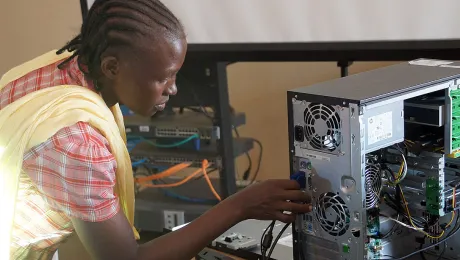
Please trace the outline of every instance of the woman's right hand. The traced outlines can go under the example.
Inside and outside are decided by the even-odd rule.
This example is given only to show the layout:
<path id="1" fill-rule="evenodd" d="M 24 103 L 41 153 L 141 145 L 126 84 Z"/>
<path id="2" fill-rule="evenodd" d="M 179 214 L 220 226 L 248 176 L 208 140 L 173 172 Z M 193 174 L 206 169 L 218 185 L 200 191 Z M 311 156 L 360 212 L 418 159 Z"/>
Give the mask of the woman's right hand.
<path id="1" fill-rule="evenodd" d="M 294 222 L 296 214 L 309 213 L 312 209 L 310 199 L 305 193 L 300 190 L 300 186 L 295 180 L 267 180 L 250 186 L 228 198 L 227 201 L 233 204 L 234 209 L 239 211 L 242 220 L 250 219 L 267 220 L 277 220 L 287 223 Z M 282 212 L 290 212 L 293 214 L 286 214 Z"/>

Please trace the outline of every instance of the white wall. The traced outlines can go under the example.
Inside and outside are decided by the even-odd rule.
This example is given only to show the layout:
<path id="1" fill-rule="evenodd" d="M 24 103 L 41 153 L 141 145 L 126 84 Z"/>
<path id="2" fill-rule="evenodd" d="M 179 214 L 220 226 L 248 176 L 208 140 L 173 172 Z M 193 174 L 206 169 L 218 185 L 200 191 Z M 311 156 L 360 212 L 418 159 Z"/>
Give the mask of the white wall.
<path id="1" fill-rule="evenodd" d="M 435 1 L 431 0 L 390 0 L 374 1 L 352 0 L 162 0 L 182 21 L 186 27 L 190 43 L 254 43 L 285 42 L 318 42 L 410 40 L 460 39 L 460 17 L 458 13 L 460 9 L 460 1 L 456 0 Z"/>

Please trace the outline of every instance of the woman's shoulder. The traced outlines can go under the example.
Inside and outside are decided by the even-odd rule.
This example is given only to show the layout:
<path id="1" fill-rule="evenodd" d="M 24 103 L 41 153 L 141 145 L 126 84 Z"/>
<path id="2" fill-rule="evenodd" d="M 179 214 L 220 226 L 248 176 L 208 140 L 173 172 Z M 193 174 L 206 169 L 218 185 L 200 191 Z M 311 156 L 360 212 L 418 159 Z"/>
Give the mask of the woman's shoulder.
<path id="1" fill-rule="evenodd" d="M 31 71 L 13 81 L 6 84 L 0 91 L 0 109 L 1 109 L 20 98 L 28 94 L 48 87 L 52 87 L 62 85 L 77 85 L 87 87 L 88 85 L 82 72 L 79 70 L 76 59 L 70 62 L 64 68 L 60 69 L 58 67 L 62 60 L 53 63 Z"/>
<path id="2" fill-rule="evenodd" d="M 62 128 L 47 140 L 44 142 L 34 147 L 24 155 L 24 159 L 25 163 L 35 157 L 52 150 L 67 156 L 80 156 L 82 160 L 86 161 L 95 159 L 86 153 L 90 150 L 108 159 L 115 160 L 110 150 L 110 146 L 106 138 L 95 128 L 87 122 L 77 122 L 76 124 Z"/>

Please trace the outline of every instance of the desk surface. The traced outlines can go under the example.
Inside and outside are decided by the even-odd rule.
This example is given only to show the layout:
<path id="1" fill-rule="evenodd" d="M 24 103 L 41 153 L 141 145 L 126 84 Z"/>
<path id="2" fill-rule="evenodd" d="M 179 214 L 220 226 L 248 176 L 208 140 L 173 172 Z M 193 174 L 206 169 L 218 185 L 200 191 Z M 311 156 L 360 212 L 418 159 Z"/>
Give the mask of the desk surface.
<path id="1" fill-rule="evenodd" d="M 239 223 L 228 230 L 221 237 L 227 236 L 231 234 L 240 234 L 246 237 L 254 239 L 257 241 L 257 245 L 251 249 L 237 250 L 228 247 L 226 248 L 220 246 L 211 248 L 214 250 L 224 252 L 224 255 L 228 255 L 232 259 L 250 258 L 253 259 L 257 259 L 257 256 L 260 256 L 260 240 L 263 233 L 270 223 L 271 221 L 248 220 Z M 291 227 L 288 227 L 281 237 L 273 251 L 271 258 L 282 260 L 293 260 L 292 245 L 292 240 Z M 283 227 L 285 223 L 277 222 L 273 230 L 274 239 Z M 184 226 L 183 225 L 173 229 L 176 230 Z M 246 255 L 249 257 L 242 257 Z M 216 242 L 219 238 L 215 240 Z"/>

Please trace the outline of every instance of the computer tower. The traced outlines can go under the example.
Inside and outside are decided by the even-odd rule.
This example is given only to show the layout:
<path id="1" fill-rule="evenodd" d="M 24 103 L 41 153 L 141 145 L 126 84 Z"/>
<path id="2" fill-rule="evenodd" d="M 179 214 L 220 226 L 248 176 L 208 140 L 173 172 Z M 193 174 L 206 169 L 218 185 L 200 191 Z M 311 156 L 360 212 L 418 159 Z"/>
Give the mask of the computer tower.
<path id="1" fill-rule="evenodd" d="M 457 196 L 456 187 L 460 184 L 456 166 L 447 165 L 448 161 L 457 166 L 457 153 L 460 147 L 459 121 L 460 117 L 460 62 L 419 59 L 391 66 L 288 91 L 287 95 L 290 167 L 291 174 L 306 173 L 305 192 L 310 195 L 313 208 L 311 213 L 298 216 L 293 228 L 294 259 L 324 260 L 395 259 L 412 254 L 419 260 L 422 254 L 442 255 L 448 259 L 460 259 L 460 254 L 452 247 L 459 242 L 457 223 L 454 219 L 457 208 Z M 410 110 L 410 115 L 405 115 L 405 109 Z M 422 253 L 416 251 L 423 248 Z"/>

